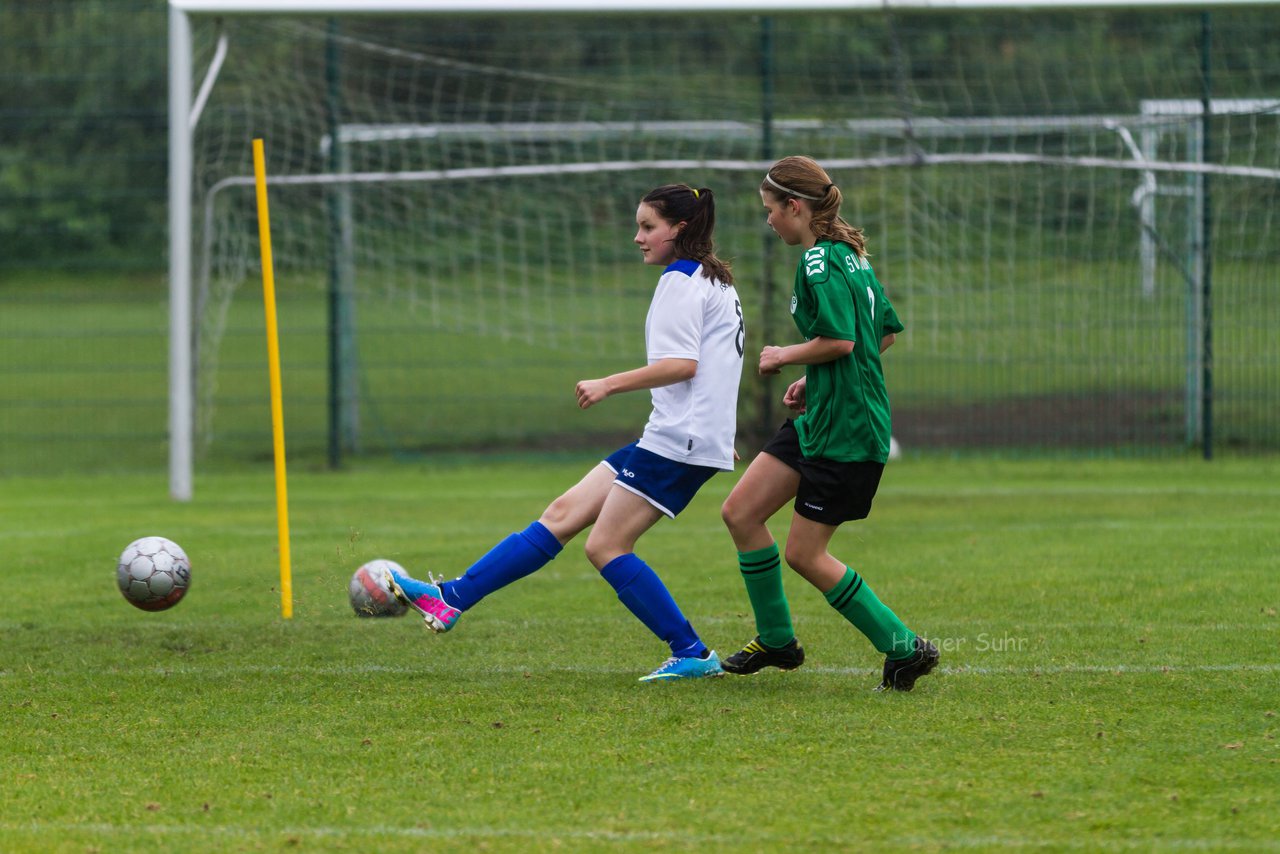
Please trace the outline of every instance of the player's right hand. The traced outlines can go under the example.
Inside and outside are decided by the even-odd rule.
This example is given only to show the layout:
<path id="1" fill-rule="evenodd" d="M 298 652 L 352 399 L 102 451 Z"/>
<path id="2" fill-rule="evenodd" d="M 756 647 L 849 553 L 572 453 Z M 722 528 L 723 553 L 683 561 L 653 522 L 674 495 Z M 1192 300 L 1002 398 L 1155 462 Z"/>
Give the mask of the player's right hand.
<path id="1" fill-rule="evenodd" d="M 579 407 L 584 410 L 606 398 L 608 394 L 607 383 L 602 378 L 592 380 L 584 380 L 577 383 L 575 391 Z"/>
<path id="2" fill-rule="evenodd" d="M 780 373 L 783 364 L 782 355 L 783 347 L 769 345 L 763 348 L 760 355 L 758 369 L 760 375 L 771 375 Z"/>

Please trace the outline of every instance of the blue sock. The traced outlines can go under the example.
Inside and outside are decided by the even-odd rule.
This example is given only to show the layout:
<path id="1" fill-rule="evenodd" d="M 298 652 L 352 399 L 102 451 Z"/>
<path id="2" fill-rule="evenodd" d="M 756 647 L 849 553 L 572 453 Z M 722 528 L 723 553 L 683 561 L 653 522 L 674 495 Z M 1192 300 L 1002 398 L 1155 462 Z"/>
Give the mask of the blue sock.
<path id="1" fill-rule="evenodd" d="M 642 560 L 632 552 L 614 559 L 601 569 L 601 575 L 615 590 L 620 601 L 652 632 L 668 644 L 673 656 L 684 657 L 701 656 L 708 650 L 683 614 L 658 575 Z"/>
<path id="2" fill-rule="evenodd" d="M 536 520 L 522 532 L 513 533 L 500 542 L 456 579 L 441 584 L 442 595 L 448 604 L 461 610 L 466 611 L 488 595 L 540 569 L 561 551 L 562 546 L 551 532 Z"/>

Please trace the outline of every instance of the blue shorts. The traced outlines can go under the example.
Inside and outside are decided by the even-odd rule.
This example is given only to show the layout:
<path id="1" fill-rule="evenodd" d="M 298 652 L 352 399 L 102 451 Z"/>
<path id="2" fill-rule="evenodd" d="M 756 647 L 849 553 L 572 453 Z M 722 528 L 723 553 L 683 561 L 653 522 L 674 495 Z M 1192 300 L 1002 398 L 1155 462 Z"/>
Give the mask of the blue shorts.
<path id="1" fill-rule="evenodd" d="M 638 443 L 633 443 L 612 453 L 602 462 L 616 474 L 615 483 L 645 499 L 663 514 L 673 518 L 687 506 L 702 485 L 720 470 L 713 467 L 693 465 L 673 461 L 638 447 Z"/>

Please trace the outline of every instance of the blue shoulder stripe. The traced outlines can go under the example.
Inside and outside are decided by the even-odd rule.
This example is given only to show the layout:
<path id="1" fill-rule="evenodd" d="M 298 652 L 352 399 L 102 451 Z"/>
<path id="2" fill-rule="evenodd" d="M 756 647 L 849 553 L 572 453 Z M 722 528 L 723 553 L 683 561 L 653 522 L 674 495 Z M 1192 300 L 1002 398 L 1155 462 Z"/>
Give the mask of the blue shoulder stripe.
<path id="1" fill-rule="evenodd" d="M 689 277 L 701 266 L 699 262 L 693 260 L 683 259 L 678 259 L 670 264 L 664 271 L 664 274 L 668 272 L 675 271 L 683 273 Z"/>

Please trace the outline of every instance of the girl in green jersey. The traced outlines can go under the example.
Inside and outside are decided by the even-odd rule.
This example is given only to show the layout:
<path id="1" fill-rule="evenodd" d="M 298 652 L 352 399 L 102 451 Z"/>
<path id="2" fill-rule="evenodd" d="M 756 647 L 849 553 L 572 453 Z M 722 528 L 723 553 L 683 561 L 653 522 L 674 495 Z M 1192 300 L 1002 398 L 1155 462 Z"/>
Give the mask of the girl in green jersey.
<path id="1" fill-rule="evenodd" d="M 739 565 L 754 612 L 759 636 L 721 663 L 729 673 L 749 674 L 771 665 L 788 671 L 803 664 L 804 653 L 795 636 L 783 588 L 778 547 L 766 522 L 789 501 L 794 505 L 785 550 L 786 563 L 822 593 L 830 605 L 862 632 L 885 657 L 879 690 L 909 690 L 938 663 L 938 649 L 912 631 L 880 600 L 857 572 L 829 552 L 829 542 L 841 523 L 867 517 L 887 459 L 890 439 L 890 407 L 879 356 L 904 329 L 869 264 L 862 232 L 840 218 L 841 193 L 821 166 L 809 157 L 786 157 L 773 165 L 759 188 L 769 225 L 785 243 L 805 249 L 796 271 L 790 312 L 804 342 L 788 346 L 764 346 L 759 359 L 760 374 L 777 374 L 790 365 L 804 366 L 805 374 L 789 385 L 782 400 L 794 413 L 750 465 L 722 507 L 722 516 L 739 551 Z"/>

